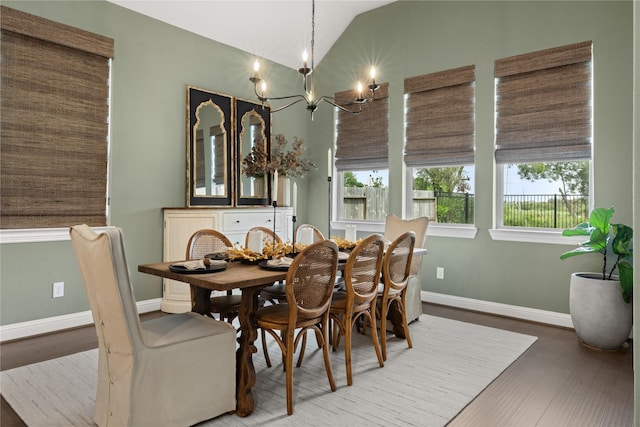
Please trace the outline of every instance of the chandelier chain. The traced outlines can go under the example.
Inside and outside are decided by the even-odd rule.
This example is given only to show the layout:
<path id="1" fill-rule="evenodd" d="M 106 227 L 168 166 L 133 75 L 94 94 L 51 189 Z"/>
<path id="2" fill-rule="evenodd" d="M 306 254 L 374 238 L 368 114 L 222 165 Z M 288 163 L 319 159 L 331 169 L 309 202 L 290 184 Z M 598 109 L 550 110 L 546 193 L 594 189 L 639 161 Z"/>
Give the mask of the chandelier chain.
<path id="1" fill-rule="evenodd" d="M 314 56 L 315 34 L 315 0 L 312 0 L 312 22 L 311 43 L 311 70 L 315 69 L 314 68 Z"/>

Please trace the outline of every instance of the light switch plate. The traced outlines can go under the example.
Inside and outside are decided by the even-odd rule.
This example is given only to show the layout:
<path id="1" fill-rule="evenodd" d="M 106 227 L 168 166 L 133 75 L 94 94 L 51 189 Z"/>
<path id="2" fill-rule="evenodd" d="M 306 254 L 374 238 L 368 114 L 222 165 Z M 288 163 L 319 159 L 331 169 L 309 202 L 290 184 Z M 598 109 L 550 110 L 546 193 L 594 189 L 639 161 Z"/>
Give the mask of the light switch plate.
<path id="1" fill-rule="evenodd" d="M 63 297 L 64 295 L 64 282 L 54 282 L 53 285 L 53 298 Z"/>

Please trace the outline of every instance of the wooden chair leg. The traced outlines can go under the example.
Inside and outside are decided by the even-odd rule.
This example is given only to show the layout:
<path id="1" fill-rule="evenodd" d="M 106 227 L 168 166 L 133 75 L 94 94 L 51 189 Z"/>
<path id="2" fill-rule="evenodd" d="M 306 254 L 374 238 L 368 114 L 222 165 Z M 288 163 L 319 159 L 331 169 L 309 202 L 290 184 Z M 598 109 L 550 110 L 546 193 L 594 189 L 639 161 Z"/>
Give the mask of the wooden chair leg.
<path id="1" fill-rule="evenodd" d="M 268 351 L 266 340 L 266 334 L 264 330 L 265 329 L 261 329 L 261 336 L 263 352 L 266 364 L 270 369 L 271 365 L 272 367 Z"/>
<path id="2" fill-rule="evenodd" d="M 298 360 L 296 366 L 297 367 L 299 368 L 301 366 L 305 351 L 306 347 L 307 335 L 307 331 L 305 331 L 303 336 L 299 355 Z"/>
<path id="3" fill-rule="evenodd" d="M 347 385 L 350 386 L 353 384 L 352 371 L 351 345 L 352 335 L 352 330 L 354 325 L 351 319 L 345 317 L 344 339 L 345 353 L 345 360 L 347 379 Z"/>
<path id="4" fill-rule="evenodd" d="M 383 300 L 380 309 L 380 338 L 383 361 L 386 361 L 387 356 L 386 349 L 386 322 L 388 307 L 388 301 Z"/>
<path id="5" fill-rule="evenodd" d="M 398 303 L 400 307 L 402 315 L 402 319 L 405 337 L 406 340 L 409 348 L 412 348 L 412 343 L 411 339 L 407 320 L 407 316 L 405 307 L 405 295 L 403 294 L 401 299 Z"/>
<path id="6" fill-rule="evenodd" d="M 331 344 L 334 352 L 336 351 L 338 347 L 340 342 L 340 337 L 345 333 L 343 332 L 344 326 L 344 317 L 337 315 L 333 316 L 330 321 L 333 320 L 333 334 L 329 334 L 332 340 Z"/>
<path id="7" fill-rule="evenodd" d="M 286 344 L 285 346 L 286 350 L 285 359 L 286 393 L 286 397 L 287 401 L 286 403 L 288 416 L 293 414 L 293 363 L 294 335 L 295 331 L 293 330 L 287 332 L 286 337 Z"/>
<path id="8" fill-rule="evenodd" d="M 375 311 L 375 302 L 374 302 L 369 312 L 362 316 L 363 320 L 363 325 L 368 319 L 369 323 L 370 321 L 372 332 L 371 331 L 372 341 L 380 367 L 384 367 L 384 362 L 381 351 L 377 333 Z"/>
<path id="9" fill-rule="evenodd" d="M 322 322 L 322 328 L 323 344 L 322 346 L 325 365 L 325 369 L 327 373 L 331 391 L 334 392 L 336 391 L 336 387 L 334 379 L 332 373 L 329 355 L 329 350 L 328 321 L 328 313 L 324 318 Z"/>

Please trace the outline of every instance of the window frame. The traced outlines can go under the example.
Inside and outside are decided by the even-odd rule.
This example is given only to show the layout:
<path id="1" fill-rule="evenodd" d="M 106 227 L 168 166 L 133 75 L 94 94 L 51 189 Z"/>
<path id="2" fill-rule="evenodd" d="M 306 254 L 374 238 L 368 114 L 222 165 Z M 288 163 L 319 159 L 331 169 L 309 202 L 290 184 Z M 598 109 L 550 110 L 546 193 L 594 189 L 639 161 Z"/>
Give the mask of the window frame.
<path id="1" fill-rule="evenodd" d="M 404 79 L 404 107 L 403 111 L 404 117 L 404 145 L 403 166 L 405 170 L 404 199 L 404 209 L 407 214 L 407 219 L 413 219 L 413 198 L 410 194 L 413 190 L 413 175 L 415 170 L 425 168 L 447 167 L 444 163 L 421 166 L 417 165 L 407 166 L 405 161 L 407 154 L 407 112 L 409 108 L 408 104 L 410 95 L 421 96 L 417 94 L 435 90 L 442 91 L 453 90 L 455 94 L 464 85 L 469 84 L 473 94 L 472 98 L 473 152 L 473 159 L 474 175 L 476 171 L 475 151 L 476 147 L 475 135 L 476 119 L 476 65 L 468 65 Z M 477 234 L 476 218 L 474 213 L 474 220 L 472 224 L 445 223 L 430 222 L 427 232 L 428 236 L 474 239 Z M 449 158 L 461 158 L 453 152 L 448 152 Z M 448 166 L 467 166 L 472 163 L 462 163 Z M 431 158 L 430 162 L 435 161 Z"/>
<path id="2" fill-rule="evenodd" d="M 493 228 L 488 230 L 492 240 L 566 245 L 576 245 L 584 241 L 584 236 L 562 236 L 563 229 L 504 226 L 504 190 L 505 168 L 510 162 L 498 163 L 495 156 L 496 148 L 494 144 L 494 169 L 495 185 L 494 192 L 495 196 L 493 222 Z M 594 135 L 593 131 L 594 115 L 593 101 L 594 97 L 593 51 L 590 55 L 591 70 L 590 103 L 591 107 L 590 116 L 591 127 L 589 169 L 589 198 L 588 202 L 589 210 L 593 209 L 595 199 L 594 194 Z M 517 56 L 533 56 L 540 53 L 564 50 L 572 46 L 580 48 L 588 44 L 592 47 L 592 42 L 583 42 L 572 45 L 568 45 L 525 54 Z M 494 139 L 497 133 L 497 114 L 498 78 L 494 76 Z"/>
<path id="3" fill-rule="evenodd" d="M 474 217 L 474 224 L 466 224 L 444 223 L 430 222 L 427 231 L 427 236 L 434 237 L 443 237 L 467 239 L 474 239 L 477 235 L 478 229 L 475 223 L 475 214 Z M 406 167 L 405 187 L 406 191 L 405 198 L 405 212 L 407 212 L 407 219 L 413 219 L 413 210 L 412 197 L 409 196 L 409 192 L 413 187 L 413 168 L 409 167 Z"/>
<path id="4" fill-rule="evenodd" d="M 56 45 L 60 47 L 70 49 L 106 59 L 106 119 L 104 146 L 104 158 L 106 162 L 104 181 L 104 224 L 93 226 L 95 230 L 100 231 L 112 228 L 110 224 L 111 208 L 110 204 L 111 180 L 111 157 L 110 126 L 112 90 L 112 63 L 114 43 L 113 39 L 22 12 L 2 5 L 2 30 L 33 39 Z M 6 228 L 0 229 L 0 244 L 58 241 L 69 240 L 68 227 L 46 227 L 45 223 L 45 227 L 31 228 Z"/>

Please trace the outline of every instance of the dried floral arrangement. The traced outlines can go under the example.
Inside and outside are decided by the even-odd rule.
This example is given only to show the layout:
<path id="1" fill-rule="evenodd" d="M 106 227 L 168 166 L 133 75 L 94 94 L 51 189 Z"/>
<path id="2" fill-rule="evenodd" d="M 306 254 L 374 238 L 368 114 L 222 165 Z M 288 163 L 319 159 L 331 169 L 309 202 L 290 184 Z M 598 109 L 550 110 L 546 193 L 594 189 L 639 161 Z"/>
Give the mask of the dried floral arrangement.
<path id="1" fill-rule="evenodd" d="M 270 160 L 264 149 L 264 144 L 256 142 L 253 147 L 251 152 L 243 159 L 243 173 L 250 177 L 259 177 L 273 173 L 277 170 L 279 176 L 285 176 L 293 178 L 303 177 L 308 171 L 315 167 L 315 164 L 307 159 L 302 158 L 304 151 L 302 139 L 295 137 L 291 150 L 287 150 L 287 141 L 283 134 L 276 134 Z"/>

